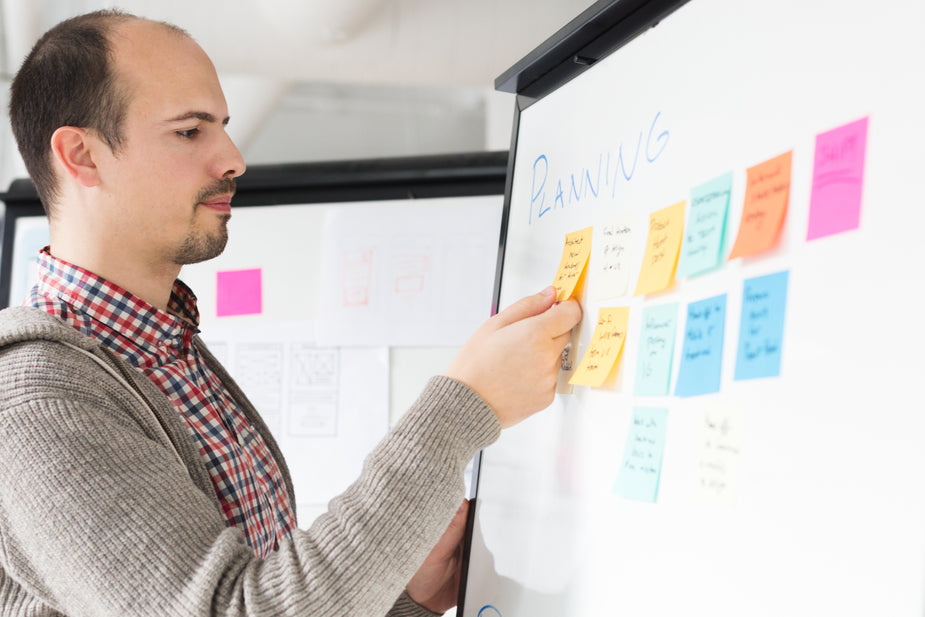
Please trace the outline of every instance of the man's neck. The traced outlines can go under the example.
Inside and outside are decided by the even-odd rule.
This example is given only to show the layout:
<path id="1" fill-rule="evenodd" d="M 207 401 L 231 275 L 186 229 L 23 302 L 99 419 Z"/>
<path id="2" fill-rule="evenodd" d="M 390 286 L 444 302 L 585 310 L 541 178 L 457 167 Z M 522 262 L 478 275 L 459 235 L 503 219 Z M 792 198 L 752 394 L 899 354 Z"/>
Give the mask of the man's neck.
<path id="1" fill-rule="evenodd" d="M 53 233 L 50 248 L 51 254 L 57 258 L 82 268 L 122 288 L 158 309 L 166 312 L 174 283 L 180 272 L 180 265 L 170 265 L 154 266 L 127 259 L 117 251 L 104 249 L 89 243 L 83 246 L 74 247 L 72 243 L 65 241 L 57 242 Z"/>

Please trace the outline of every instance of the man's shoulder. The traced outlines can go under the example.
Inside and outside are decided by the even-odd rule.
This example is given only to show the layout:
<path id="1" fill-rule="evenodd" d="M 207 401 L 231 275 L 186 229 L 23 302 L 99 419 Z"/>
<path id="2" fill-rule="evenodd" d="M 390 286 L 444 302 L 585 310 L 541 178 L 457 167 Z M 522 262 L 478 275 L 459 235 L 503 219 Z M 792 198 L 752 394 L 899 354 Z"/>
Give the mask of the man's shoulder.
<path id="1" fill-rule="evenodd" d="M 87 349 L 93 348 L 97 344 L 60 319 L 39 308 L 24 306 L 18 306 L 0 310 L 0 351 L 20 343 L 45 341 L 66 343 Z"/>

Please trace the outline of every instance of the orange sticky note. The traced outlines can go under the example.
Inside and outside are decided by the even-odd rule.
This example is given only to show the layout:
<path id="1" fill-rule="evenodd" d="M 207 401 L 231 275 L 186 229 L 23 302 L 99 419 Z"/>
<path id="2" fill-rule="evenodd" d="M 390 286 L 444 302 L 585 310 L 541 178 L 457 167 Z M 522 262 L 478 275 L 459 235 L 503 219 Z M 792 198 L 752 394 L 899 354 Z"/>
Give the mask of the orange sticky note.
<path id="1" fill-rule="evenodd" d="M 567 234 L 560 264 L 556 275 L 553 284 L 557 291 L 557 301 L 564 301 L 572 297 L 584 272 L 589 259 L 592 241 L 593 227 L 586 228 Z"/>
<path id="2" fill-rule="evenodd" d="M 673 282 L 683 234 L 685 202 L 681 202 L 650 214 L 649 231 L 642 266 L 634 296 L 661 291 L 668 288 Z"/>
<path id="3" fill-rule="evenodd" d="M 747 169 L 747 183 L 744 206 L 738 234 L 729 259 L 757 254 L 773 247 L 778 240 L 786 214 L 790 189 L 792 151 Z"/>
<path id="4" fill-rule="evenodd" d="M 629 307 L 600 308 L 597 323 L 587 350 L 569 384 L 601 387 L 615 370 L 624 344 L 629 316 Z"/>

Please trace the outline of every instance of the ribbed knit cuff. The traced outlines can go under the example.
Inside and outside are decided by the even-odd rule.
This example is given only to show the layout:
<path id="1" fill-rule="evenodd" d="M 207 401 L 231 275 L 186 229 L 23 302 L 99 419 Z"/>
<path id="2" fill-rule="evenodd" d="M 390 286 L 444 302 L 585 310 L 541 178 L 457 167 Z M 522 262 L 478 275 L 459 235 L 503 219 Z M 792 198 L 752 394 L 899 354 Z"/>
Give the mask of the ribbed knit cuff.
<path id="1" fill-rule="evenodd" d="M 440 617 L 441 613 L 434 613 L 414 602 L 406 592 L 402 592 L 392 609 L 388 612 L 388 617 Z"/>

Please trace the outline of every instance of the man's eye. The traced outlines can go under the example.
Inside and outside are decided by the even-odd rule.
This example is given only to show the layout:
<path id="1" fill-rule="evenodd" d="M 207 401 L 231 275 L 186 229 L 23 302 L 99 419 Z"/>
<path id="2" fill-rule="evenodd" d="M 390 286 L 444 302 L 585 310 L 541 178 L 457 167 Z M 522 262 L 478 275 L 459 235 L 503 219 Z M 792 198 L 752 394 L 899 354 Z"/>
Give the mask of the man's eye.
<path id="1" fill-rule="evenodd" d="M 191 138 L 195 136 L 199 131 L 197 127 L 192 129 L 181 130 L 175 131 L 178 135 L 184 138 Z"/>

